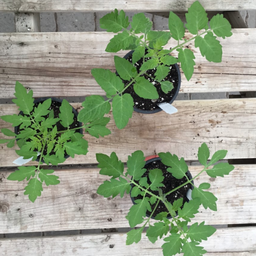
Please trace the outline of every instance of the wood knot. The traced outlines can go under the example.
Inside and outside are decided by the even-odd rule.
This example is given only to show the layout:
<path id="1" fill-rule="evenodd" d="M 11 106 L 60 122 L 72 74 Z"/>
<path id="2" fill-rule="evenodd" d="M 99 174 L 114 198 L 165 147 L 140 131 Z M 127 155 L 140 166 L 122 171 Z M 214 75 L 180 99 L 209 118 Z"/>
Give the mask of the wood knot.
<path id="1" fill-rule="evenodd" d="M 0 202 L 0 212 L 4 213 L 8 211 L 9 207 L 9 204 L 7 202 L 1 201 Z"/>

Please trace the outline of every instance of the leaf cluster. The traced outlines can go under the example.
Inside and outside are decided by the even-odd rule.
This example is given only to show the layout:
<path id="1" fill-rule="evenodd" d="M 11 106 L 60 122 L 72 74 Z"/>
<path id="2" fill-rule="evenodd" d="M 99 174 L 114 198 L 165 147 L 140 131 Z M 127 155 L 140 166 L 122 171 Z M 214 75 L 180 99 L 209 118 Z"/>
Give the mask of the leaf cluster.
<path id="1" fill-rule="evenodd" d="M 97 138 L 110 134 L 110 130 L 106 126 L 110 119 L 104 116 L 110 109 L 110 104 L 99 96 L 89 96 L 82 104 L 84 107 L 77 117 L 78 121 L 84 123 L 84 127 L 76 126 L 74 116 L 74 112 L 72 107 L 65 99 L 60 103 L 59 110 L 53 110 L 54 106 L 51 98 L 38 103 L 34 103 L 33 90 L 27 92 L 26 88 L 20 83 L 16 81 L 15 92 L 16 98 L 12 100 L 19 108 L 21 114 L 6 115 L 0 117 L 5 121 L 10 123 L 18 129 L 18 134 L 6 128 L 0 130 L 8 139 L 1 139 L 0 143 L 7 143 L 7 147 L 12 148 L 16 142 L 19 148 L 16 153 L 24 159 L 38 160 L 38 165 L 30 167 L 21 166 L 7 178 L 13 180 L 21 181 L 27 179 L 28 184 L 25 188 L 25 193 L 33 203 L 39 195 L 40 196 L 43 189 L 43 182 L 46 186 L 59 184 L 58 176 L 52 175 L 53 170 L 44 169 L 40 166 L 44 163 L 48 165 L 57 165 L 64 162 L 67 156 L 86 155 L 88 151 L 88 143 L 83 137 L 79 130 L 83 128 L 92 136 Z M 97 108 L 94 107 L 97 103 Z"/>
<path id="2" fill-rule="evenodd" d="M 201 205 L 206 209 L 217 210 L 216 203 L 217 199 L 212 192 L 207 191 L 210 187 L 210 183 L 203 183 L 197 186 L 191 182 L 204 172 L 211 177 L 222 177 L 229 174 L 235 167 L 227 163 L 216 163 L 226 157 L 227 150 L 220 150 L 214 153 L 210 159 L 209 147 L 204 143 L 198 148 L 198 160 L 203 166 L 203 170 L 196 175 L 191 181 L 187 175 L 188 167 L 184 159 L 168 152 L 159 154 L 162 163 L 168 167 L 167 171 L 171 173 L 177 180 L 186 177 L 186 181 L 180 187 L 190 184 L 193 186 L 192 195 L 192 199 L 184 203 L 182 197 L 171 204 L 167 201 L 166 196 L 176 191 L 179 187 L 172 190 L 164 194 L 162 190 L 164 177 L 161 169 L 155 169 L 147 171 L 144 167 L 145 163 L 143 151 L 136 151 L 129 156 L 127 162 L 126 170 L 123 163 L 118 158 L 115 152 L 108 156 L 104 154 L 97 154 L 97 161 L 99 162 L 100 174 L 111 177 L 98 187 L 97 193 L 105 197 L 110 197 L 114 198 L 118 195 L 123 196 L 130 193 L 131 197 L 136 198 L 140 195 L 139 199 L 135 199 L 134 203 L 131 207 L 126 217 L 131 228 L 135 228 L 138 224 L 139 227 L 128 232 L 127 237 L 126 244 L 138 243 L 145 228 L 148 224 L 146 235 L 152 243 L 162 238 L 164 242 L 162 246 L 164 256 L 176 255 L 183 252 L 185 256 L 192 255 L 202 255 L 207 252 L 199 245 L 202 240 L 207 240 L 216 230 L 215 228 L 205 224 L 205 222 L 195 223 L 189 227 L 189 223 L 199 211 Z M 169 212 L 162 212 L 156 215 L 154 224 L 150 222 L 159 202 L 163 202 Z M 145 213 L 150 211 L 150 217 Z M 155 191 L 158 193 L 151 193 Z"/>

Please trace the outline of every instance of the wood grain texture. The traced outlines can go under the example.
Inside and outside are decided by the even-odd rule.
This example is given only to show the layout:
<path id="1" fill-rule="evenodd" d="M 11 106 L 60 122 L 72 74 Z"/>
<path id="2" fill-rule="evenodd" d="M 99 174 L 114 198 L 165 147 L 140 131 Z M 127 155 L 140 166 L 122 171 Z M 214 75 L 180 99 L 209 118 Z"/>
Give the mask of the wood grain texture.
<path id="1" fill-rule="evenodd" d="M 27 87 L 33 89 L 35 96 L 54 96 L 58 97 L 91 95 L 96 94 L 105 95 L 103 91 L 91 75 L 91 68 L 107 68 L 115 71 L 113 56 L 116 54 L 104 52 L 106 47 L 113 34 L 101 32 L 67 33 L 64 32 L 60 33 L 21 33 L 1 34 L 0 41 L 0 80 L 1 98 L 13 98 L 15 82 L 18 80 Z M 210 63 L 201 56 L 198 49 L 188 45 L 193 51 L 196 57 L 196 62 L 195 71 L 192 79 L 188 82 L 182 73 L 181 93 L 211 92 L 250 91 L 256 91 L 256 63 L 255 59 L 256 51 L 256 29 L 234 29 L 232 37 L 222 40 L 223 48 L 223 59 L 222 63 Z M 172 47 L 175 42 L 170 41 L 166 48 Z M 124 56 L 125 52 L 119 52 L 118 56 Z M 186 38 L 190 38 L 191 34 L 186 34 Z"/>
<path id="2" fill-rule="evenodd" d="M 109 179 L 99 174 L 99 168 L 89 169 L 80 169 L 55 171 L 60 178 L 61 183 L 57 186 L 44 187 L 41 197 L 37 199 L 35 203 L 31 203 L 23 193 L 26 182 L 9 181 L 6 179 L 11 172 L 2 170 L 0 176 L 1 182 L 0 193 L 0 233 L 17 233 L 70 230 L 89 229 L 120 228 L 129 227 L 125 217 L 127 214 L 132 204 L 130 197 L 126 194 L 122 200 L 119 196 L 110 200 L 96 194 L 97 188 L 103 181 Z M 195 181 L 196 186 L 203 182 L 211 182 L 211 187 L 209 191 L 214 193 L 218 199 L 217 203 L 218 211 L 214 212 L 201 207 L 194 220 L 196 222 L 206 221 L 207 224 L 217 225 L 220 224 L 241 224 L 256 223 L 256 200 L 255 196 L 256 184 L 256 165 L 247 165 L 243 166 L 237 165 L 231 173 L 223 178 L 211 178 L 206 174 L 199 176 Z M 190 166 L 189 169 L 194 177 L 203 169 L 196 166 Z"/>
<path id="3" fill-rule="evenodd" d="M 209 146 L 212 153 L 220 149 L 228 149 L 227 159 L 255 158 L 256 152 L 255 141 L 256 143 L 256 131 L 255 127 L 256 119 L 256 98 L 252 99 L 241 99 L 207 100 L 177 101 L 173 104 L 178 110 L 177 114 L 169 115 L 162 111 L 160 113 L 148 115 L 134 112 L 128 124 L 124 129 L 120 130 L 115 126 L 112 116 L 108 127 L 113 134 L 97 139 L 85 133 L 84 138 L 89 142 L 89 153 L 85 156 L 75 156 L 75 158 L 68 158 L 64 164 L 83 164 L 96 163 L 95 153 L 104 153 L 109 155 L 113 151 L 117 152 L 122 161 L 127 161 L 127 155 L 137 150 L 145 151 L 145 155 L 151 155 L 155 152 L 169 151 L 183 157 L 187 160 L 197 160 L 197 151 L 199 146 L 205 141 Z M 0 166 L 13 166 L 13 161 L 18 157 L 13 149 L 8 149 L 5 144 L 0 144 Z M 4 104 L 0 106 L 0 116 L 9 114 L 18 113 L 17 106 Z M 0 120 L 0 128 L 12 128 L 10 124 Z M 74 105 L 75 109 L 80 109 L 79 105 Z M 4 138 L 4 134 L 0 133 L 0 139 Z"/>
<path id="4" fill-rule="evenodd" d="M 139 251 L 139 256 L 149 256 L 162 255 L 161 246 L 163 242 L 158 240 L 155 244 L 150 243 L 144 233 L 142 239 L 138 244 L 134 244 L 130 246 L 125 246 L 126 234 L 121 234 L 105 233 L 107 234 L 87 235 L 60 237 L 43 238 L 17 239 L 8 239 L 0 240 L 0 248 L 4 255 L 13 256 L 32 256 L 36 255 L 47 256 L 53 255 L 92 256 L 137 256 Z M 256 245 L 254 237 L 256 236 L 256 228 L 229 228 L 227 229 L 218 229 L 208 240 L 201 243 L 208 252 L 204 256 L 251 256 L 255 255 L 255 251 Z"/>
<path id="5" fill-rule="evenodd" d="M 106 1 L 94 0 L 96 1 L 88 0 L 62 0 L 61 2 L 52 0 L 36 0 L 32 1 L 26 0 L 2 0 L 0 3 L 0 11 L 25 12 L 30 12 L 51 11 L 55 12 L 60 11 L 81 11 L 85 12 L 98 11 L 111 11 L 116 8 L 117 9 L 122 9 L 132 11 L 142 10 L 151 12 L 154 11 L 163 11 L 165 12 L 170 10 L 175 11 L 186 11 L 195 0 L 184 0 L 180 1 L 170 0 L 163 0 L 159 1 L 151 0 L 142 0 L 138 1 L 134 0 L 124 1 L 116 1 L 112 0 Z M 203 5 L 206 10 L 224 10 L 228 11 L 231 10 L 256 9 L 256 3 L 252 0 L 225 0 L 227 1 L 219 0 L 214 1 L 208 0 L 200 0 L 201 4 Z"/>

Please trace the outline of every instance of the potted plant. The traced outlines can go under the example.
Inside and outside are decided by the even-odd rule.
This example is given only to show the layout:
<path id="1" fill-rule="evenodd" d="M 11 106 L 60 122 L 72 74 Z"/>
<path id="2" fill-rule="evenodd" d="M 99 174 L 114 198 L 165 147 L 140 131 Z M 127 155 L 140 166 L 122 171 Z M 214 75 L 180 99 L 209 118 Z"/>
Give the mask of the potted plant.
<path id="1" fill-rule="evenodd" d="M 217 62 L 221 62 L 222 58 L 222 46 L 217 38 L 220 37 L 224 38 L 232 35 L 230 23 L 224 18 L 222 14 L 217 14 L 209 22 L 206 12 L 200 3 L 196 0 L 191 6 L 186 14 L 186 20 L 187 22 L 185 26 L 177 15 L 170 11 L 169 18 L 169 31 L 156 31 L 152 30 L 152 22 L 142 13 L 135 14 L 130 22 L 124 11 L 120 11 L 116 10 L 106 15 L 100 19 L 100 26 L 108 32 L 118 33 L 110 40 L 106 48 L 106 52 L 118 52 L 121 50 L 132 50 L 123 58 L 115 55 L 114 60 L 117 74 L 106 69 L 98 68 L 92 69 L 92 74 L 97 82 L 106 93 L 108 101 L 113 100 L 112 109 L 115 122 L 118 128 L 121 129 L 125 127 L 132 116 L 133 109 L 143 113 L 154 113 L 160 110 L 161 103 L 165 102 L 172 103 L 178 93 L 180 85 L 180 72 L 177 64 L 179 62 L 187 80 L 191 78 L 194 71 L 194 63 L 195 56 L 189 45 L 194 41 L 195 47 L 199 48 L 201 55 L 205 57 L 208 61 Z M 170 39 L 176 41 L 172 48 L 164 49 Z M 193 35 L 185 36 L 185 27 Z"/>
<path id="2" fill-rule="evenodd" d="M 205 222 L 192 224 L 189 228 L 189 224 L 198 211 L 200 205 L 211 210 L 216 211 L 217 207 L 216 203 L 217 199 L 210 191 L 204 191 L 210 188 L 210 183 L 194 184 L 194 180 L 201 174 L 206 173 L 211 177 L 214 177 L 228 175 L 235 167 L 225 162 L 216 163 L 227 155 L 227 150 L 220 150 L 214 153 L 210 160 L 208 161 L 210 154 L 208 146 L 204 143 L 199 147 L 198 154 L 198 160 L 203 166 L 202 170 L 193 179 L 188 171 L 188 167 L 183 158 L 179 159 L 176 155 L 169 153 L 159 153 L 159 159 L 152 159 L 145 163 L 145 158 L 142 151 L 136 151 L 128 157 L 127 166 L 127 170 L 124 170 L 124 164 L 119 160 L 114 152 L 109 156 L 102 154 L 97 154 L 98 165 L 101 169 L 99 174 L 111 176 L 110 180 L 106 181 L 98 187 L 97 193 L 105 197 L 112 197 L 113 198 L 119 194 L 122 198 L 125 193 L 130 193 L 134 201 L 126 217 L 129 222 L 130 227 L 135 228 L 138 224 L 139 227 L 128 232 L 127 236 L 126 245 L 140 242 L 143 230 L 147 225 L 146 236 L 153 243 L 160 238 L 164 240 L 162 247 L 164 256 L 169 256 L 184 252 L 184 256 L 198 255 L 202 255 L 207 252 L 198 244 L 203 240 L 207 240 L 216 230 L 215 228 L 205 224 Z"/>
<path id="3" fill-rule="evenodd" d="M 96 137 L 103 136 L 110 134 L 110 130 L 106 126 L 110 119 L 103 116 L 110 111 L 110 103 L 105 101 L 103 97 L 99 96 L 88 96 L 82 104 L 83 109 L 78 113 L 65 99 L 61 100 L 54 98 L 48 98 L 34 99 L 32 90 L 27 92 L 26 88 L 20 83 L 16 81 L 15 94 L 16 98 L 12 100 L 19 108 L 21 112 L 17 114 L 1 116 L 1 119 L 12 124 L 15 128 L 15 132 L 5 128 L 0 130 L 4 135 L 12 137 L 8 139 L 1 139 L 0 143 L 7 143 L 7 147 L 11 148 L 17 144 L 20 149 L 15 151 L 21 158 L 17 159 L 16 164 L 20 165 L 17 170 L 9 175 L 7 179 L 21 181 L 27 179 L 28 184 L 25 188 L 24 194 L 29 196 L 29 198 L 33 203 L 43 190 L 43 182 L 46 186 L 59 184 L 58 176 L 51 174 L 55 171 L 51 169 L 46 169 L 43 163 L 56 166 L 66 160 L 69 156 L 73 157 L 76 155 L 86 155 L 88 151 L 88 143 L 83 137 L 83 128 L 92 136 Z M 21 166 L 32 160 L 37 160 L 39 164 L 32 166 Z M 96 111 L 92 106 L 92 101 L 94 106 L 96 103 L 100 105 Z"/>

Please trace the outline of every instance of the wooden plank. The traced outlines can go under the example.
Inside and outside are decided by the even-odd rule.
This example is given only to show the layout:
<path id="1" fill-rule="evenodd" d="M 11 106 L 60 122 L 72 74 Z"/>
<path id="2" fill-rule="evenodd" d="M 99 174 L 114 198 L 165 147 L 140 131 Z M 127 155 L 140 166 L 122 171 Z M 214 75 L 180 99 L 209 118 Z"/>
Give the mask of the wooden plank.
<path id="1" fill-rule="evenodd" d="M 141 114 L 134 112 L 126 128 L 119 130 L 115 125 L 112 118 L 108 126 L 112 133 L 111 135 L 98 139 L 85 134 L 84 138 L 89 142 L 89 153 L 85 156 L 75 156 L 75 158 L 68 158 L 65 164 L 87 164 L 96 162 L 95 153 L 101 153 L 109 154 L 113 151 L 118 152 L 121 160 L 126 161 L 127 155 L 136 150 L 141 150 L 145 152 L 145 155 L 151 155 L 155 152 L 170 151 L 175 152 L 178 156 L 183 157 L 187 160 L 197 160 L 197 151 L 199 146 L 204 142 L 208 144 L 212 152 L 220 149 L 224 149 L 228 150 L 227 159 L 255 158 L 256 152 L 255 144 L 256 138 L 255 126 L 256 120 L 256 99 L 238 99 L 208 100 L 176 101 L 173 105 L 178 109 L 178 113 L 171 115 L 162 112 L 152 115 Z M 8 149 L 4 143 L 0 147 L 0 166 L 13 166 L 13 161 L 18 157 L 13 149 Z M 17 106 L 4 104 L 0 106 L 0 116 L 9 114 L 18 113 Z M 10 125 L 2 120 L 0 120 L 0 128 L 8 128 L 12 129 Z M 0 138 L 4 138 L 4 134 L 0 133 Z M 78 104 L 73 106 L 78 109 Z"/>
<path id="2" fill-rule="evenodd" d="M 176 0 L 164 0 L 160 1 L 148 0 L 142 0 L 138 1 L 134 0 L 124 1 L 118 1 L 110 0 L 106 2 L 98 0 L 93 1 L 91 0 L 81 0 L 77 1 L 69 0 L 64 0 L 60 2 L 52 0 L 37 1 L 21 0 L 5 0 L 0 2 L 0 11 L 25 12 L 56 11 L 109 11 L 115 9 L 124 9 L 128 11 L 135 11 L 139 10 L 150 11 L 159 11 L 159 12 L 168 10 L 179 11 L 186 11 L 195 0 L 185 0 L 177 2 Z M 255 1 L 241 0 L 225 0 L 227 1 L 219 0 L 214 1 L 208 0 L 200 0 L 201 4 L 203 5 L 205 9 L 210 11 L 223 10 L 233 10 L 252 9 L 256 9 L 256 5 Z"/>
<path id="3" fill-rule="evenodd" d="M 38 13 L 16 13 L 15 16 L 16 32 L 40 32 L 40 14 Z"/>
<path id="4" fill-rule="evenodd" d="M 161 246 L 163 242 L 158 240 L 155 244 L 150 243 L 143 233 L 140 243 L 127 246 L 125 245 L 126 235 L 114 233 L 107 233 L 105 234 L 87 235 L 56 237 L 33 238 L 27 239 L 8 239 L 0 240 L 0 248 L 4 255 L 13 256 L 27 256 L 42 255 L 47 256 L 54 255 L 93 256 L 95 255 L 100 256 L 136 256 L 134 255 L 149 256 L 162 255 Z M 255 243 L 256 228 L 245 228 L 238 228 L 218 229 L 214 235 L 210 237 L 207 241 L 204 241 L 200 244 L 209 252 L 204 255 L 207 256 L 251 256 L 255 255 L 256 241 Z"/>
<path id="5" fill-rule="evenodd" d="M 223 13 L 225 18 L 229 20 L 230 23 L 233 28 L 246 28 L 248 27 L 243 18 L 240 12 L 238 11 L 235 11 L 231 12 L 225 12 Z"/>
<path id="6" fill-rule="evenodd" d="M 26 86 L 34 90 L 34 96 L 55 96 L 60 97 L 99 94 L 104 95 L 103 91 L 97 84 L 91 74 L 91 68 L 109 68 L 114 71 L 115 70 L 113 58 L 114 54 L 105 52 L 105 48 L 110 39 L 113 35 L 111 33 L 93 32 L 81 33 L 24 33 L 2 34 L 0 38 L 0 78 L 1 98 L 13 98 L 15 81 L 17 80 L 21 82 Z M 186 93 L 209 92 L 250 91 L 256 90 L 256 62 L 255 58 L 256 52 L 256 29 L 234 29 L 233 36 L 223 41 L 223 60 L 221 64 L 207 62 L 204 58 L 201 57 L 197 49 L 192 48 L 196 56 L 196 61 L 195 72 L 192 79 L 188 82 L 182 73 L 182 84 L 180 92 Z M 120 52 L 118 56 L 124 56 L 125 52 Z M 174 43 L 171 41 L 167 47 L 171 47 Z M 186 37 L 191 37 L 188 33 Z"/>
<path id="7" fill-rule="evenodd" d="M 89 169 L 72 169 L 56 171 L 56 175 L 60 177 L 60 184 L 56 186 L 51 186 L 43 189 L 42 196 L 32 204 L 23 193 L 26 182 L 7 181 L 6 177 L 11 173 L 4 170 L 0 172 L 1 183 L 0 190 L 0 227 L 0 232 L 4 234 L 11 233 L 19 233 L 53 231 L 88 229 L 121 228 L 129 227 L 125 217 L 127 214 L 132 204 L 130 197 L 126 194 L 123 199 L 119 197 L 109 200 L 96 194 L 98 186 L 107 178 L 99 174 L 99 168 Z M 256 199 L 255 195 L 256 177 L 255 165 L 236 165 L 234 170 L 230 175 L 223 178 L 211 179 L 206 173 L 200 176 L 194 181 L 197 185 L 203 182 L 211 182 L 211 187 L 209 191 L 214 193 L 218 199 L 217 203 L 218 211 L 215 212 L 201 208 L 193 221 L 197 222 L 201 222 L 205 220 L 207 224 L 216 225 L 227 224 L 241 224 L 256 223 Z M 196 166 L 188 166 L 193 176 L 197 174 L 203 169 Z"/>

